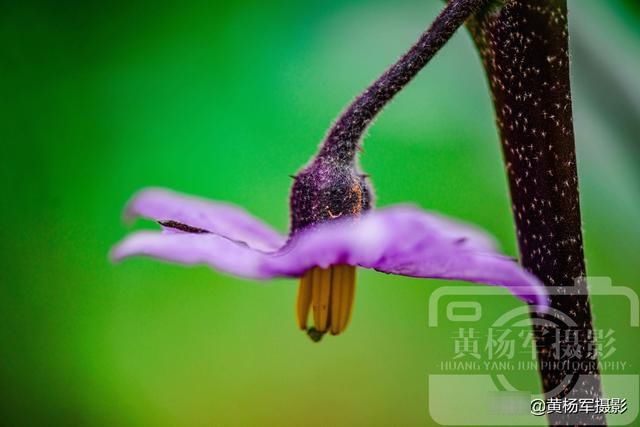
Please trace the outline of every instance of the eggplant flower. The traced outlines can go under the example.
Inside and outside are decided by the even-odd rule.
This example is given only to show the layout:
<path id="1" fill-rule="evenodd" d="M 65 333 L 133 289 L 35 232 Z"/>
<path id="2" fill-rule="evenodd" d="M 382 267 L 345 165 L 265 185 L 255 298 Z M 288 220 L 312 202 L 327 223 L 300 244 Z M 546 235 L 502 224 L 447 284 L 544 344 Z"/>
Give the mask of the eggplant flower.
<path id="1" fill-rule="evenodd" d="M 212 202 L 162 189 L 145 189 L 134 197 L 125 210 L 128 218 L 143 217 L 157 221 L 162 227 L 162 231 L 142 231 L 131 234 L 113 248 L 111 255 L 114 260 L 140 255 L 187 265 L 202 264 L 226 273 L 252 279 L 299 278 L 297 309 L 298 326 L 316 342 L 329 331 L 333 336 L 342 333 L 348 325 L 353 307 L 357 268 L 373 269 L 384 273 L 423 278 L 451 279 L 502 286 L 521 299 L 541 307 L 546 306 L 546 292 L 540 281 L 524 270 L 512 259 L 498 252 L 491 237 L 479 229 L 409 205 L 401 205 L 372 211 L 373 194 L 368 177 L 360 171 L 356 157 L 363 132 L 381 109 L 426 63 L 437 49 L 464 20 L 464 14 L 455 9 L 459 2 L 450 3 L 416 45 L 351 104 L 329 131 L 317 155 L 295 176 L 290 199 L 291 227 L 287 236 L 282 235 L 242 209 L 226 203 Z M 313 327 L 309 321 L 311 311 Z"/>
<path id="2" fill-rule="evenodd" d="M 297 305 L 298 326 L 316 340 L 328 331 L 335 336 L 345 330 L 350 318 L 353 304 L 357 267 L 373 269 L 381 272 L 414 277 L 452 279 L 504 286 L 515 295 L 531 303 L 544 305 L 546 293 L 536 278 L 523 270 L 512 259 L 497 252 L 492 238 L 478 229 L 408 205 L 395 206 L 356 215 L 351 214 L 306 227 L 292 234 L 288 239 L 242 209 L 232 205 L 212 202 L 162 189 L 146 189 L 135 196 L 126 209 L 126 216 L 131 218 L 140 216 L 158 221 L 162 226 L 163 231 L 140 231 L 132 234 L 114 248 L 111 255 L 116 261 L 136 254 L 183 264 L 203 264 L 227 273 L 251 279 L 268 279 L 276 277 L 300 278 Z M 329 215 L 337 216 L 330 209 L 338 207 L 318 204 Z M 363 196 L 356 185 L 352 195 L 354 201 Z M 308 328 L 308 318 L 311 307 L 313 314 L 313 327 Z"/>

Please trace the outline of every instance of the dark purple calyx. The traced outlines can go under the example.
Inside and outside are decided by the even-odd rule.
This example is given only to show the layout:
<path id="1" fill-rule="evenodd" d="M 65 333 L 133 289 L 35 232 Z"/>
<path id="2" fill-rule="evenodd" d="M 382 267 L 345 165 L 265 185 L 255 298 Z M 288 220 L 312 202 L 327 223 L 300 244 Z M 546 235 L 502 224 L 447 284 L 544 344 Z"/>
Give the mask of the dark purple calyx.
<path id="1" fill-rule="evenodd" d="M 345 164 L 326 157 L 317 157 L 311 164 L 294 177 L 295 181 L 292 188 L 290 199 L 291 223 L 291 235 L 307 227 L 324 221 L 352 216 L 358 216 L 372 207 L 372 191 L 366 176 L 359 172 L 352 162 Z"/>

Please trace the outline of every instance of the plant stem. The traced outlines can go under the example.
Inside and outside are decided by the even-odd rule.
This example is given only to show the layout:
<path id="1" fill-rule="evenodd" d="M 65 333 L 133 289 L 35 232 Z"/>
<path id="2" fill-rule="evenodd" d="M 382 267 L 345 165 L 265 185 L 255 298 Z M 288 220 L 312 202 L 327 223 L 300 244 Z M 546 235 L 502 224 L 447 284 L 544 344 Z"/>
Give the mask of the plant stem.
<path id="1" fill-rule="evenodd" d="M 491 89 L 508 177 L 522 265 L 551 287 L 550 302 L 555 316 L 554 321 L 535 326 L 539 368 L 546 397 L 598 398 L 602 395 L 594 341 L 591 313 L 586 284 L 574 138 L 569 70 L 567 11 L 566 0 L 506 0 L 504 5 L 481 9 L 467 25 L 479 50 Z M 606 422 L 603 414 L 570 414 L 555 413 L 547 415 L 550 425 L 586 424 L 603 426 Z M 577 370 L 573 364 L 552 364 L 559 359 L 557 349 L 577 344 L 583 353 Z M 575 330 L 580 335 L 579 344 L 573 340 Z M 585 357 L 590 350 L 591 358 Z"/>
<path id="2" fill-rule="evenodd" d="M 430 27 L 404 55 L 351 103 L 338 119 L 329 131 L 320 150 L 319 157 L 326 158 L 331 158 L 343 163 L 350 162 L 354 159 L 360 138 L 367 127 L 388 102 L 411 81 L 449 39 L 462 24 L 488 0 L 452 0 L 436 18 Z"/>

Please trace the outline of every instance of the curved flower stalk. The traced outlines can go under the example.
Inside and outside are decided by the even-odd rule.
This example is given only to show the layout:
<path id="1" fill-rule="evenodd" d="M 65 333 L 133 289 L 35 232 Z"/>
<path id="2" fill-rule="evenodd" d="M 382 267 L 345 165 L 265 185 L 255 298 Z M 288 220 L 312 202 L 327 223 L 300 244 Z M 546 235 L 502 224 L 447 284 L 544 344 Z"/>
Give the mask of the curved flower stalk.
<path id="1" fill-rule="evenodd" d="M 546 293 L 541 283 L 510 258 L 498 253 L 491 237 L 476 228 L 409 206 L 399 206 L 373 211 L 372 190 L 367 178 L 358 168 L 356 154 L 363 132 L 377 114 L 418 72 L 466 19 L 482 4 L 483 0 L 462 0 L 451 2 L 417 43 L 348 107 L 329 132 L 316 156 L 295 176 L 290 198 L 291 228 L 286 238 L 240 208 L 227 204 L 210 202 L 160 189 L 147 189 L 135 196 L 127 208 L 127 216 L 153 219 L 162 225 L 162 232 L 144 231 L 132 234 L 113 249 L 112 256 L 116 261 L 136 254 L 184 264 L 205 264 L 217 270 L 252 279 L 287 277 L 299 278 L 297 312 L 298 324 L 315 342 L 328 332 L 336 336 L 345 330 L 352 313 L 357 267 L 374 269 L 386 273 L 415 277 L 452 279 L 503 286 L 520 298 L 541 308 L 546 307 Z M 310 310 L 313 318 L 313 327 L 308 322 Z"/>

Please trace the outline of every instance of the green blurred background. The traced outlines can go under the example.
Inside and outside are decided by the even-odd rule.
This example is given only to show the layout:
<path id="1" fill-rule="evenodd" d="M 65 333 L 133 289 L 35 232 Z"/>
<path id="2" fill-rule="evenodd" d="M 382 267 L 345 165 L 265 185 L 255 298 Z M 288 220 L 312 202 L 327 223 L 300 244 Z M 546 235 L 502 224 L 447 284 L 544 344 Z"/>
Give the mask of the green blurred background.
<path id="1" fill-rule="evenodd" d="M 429 424 L 427 378 L 450 345 L 452 329 L 427 329 L 427 301 L 442 281 L 406 279 L 361 270 L 353 323 L 344 335 L 314 344 L 295 328 L 295 281 L 281 280 L 264 285 L 228 277 L 204 268 L 185 268 L 138 258 L 115 266 L 106 259 L 109 248 L 127 232 L 120 219 L 124 203 L 138 188 L 160 186 L 242 205 L 284 232 L 288 224 L 289 176 L 308 160 L 331 122 L 344 106 L 418 37 L 442 6 L 438 0 L 293 2 L 279 0 L 268 2 L 0 2 L 0 132 L 3 205 L 0 230 L 0 415 L 5 425 L 116 425 L 120 426 L 251 425 L 419 426 Z M 407 201 L 479 224 L 497 236 L 507 254 L 516 254 L 513 224 L 490 101 L 481 66 L 467 34 L 461 31 L 381 116 L 367 136 L 362 164 L 373 180 L 380 206 Z M 640 11 L 635 1 L 572 0 L 571 7 L 575 117 L 588 269 L 590 275 L 611 277 L 614 283 L 640 290 L 639 169 L 640 71 Z M 638 366 L 637 331 L 621 330 L 616 337 L 619 357 Z M 599 327 L 617 316 L 616 305 L 594 304 Z M 537 388 L 537 377 L 523 378 Z"/>

